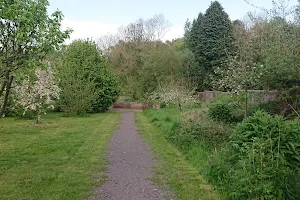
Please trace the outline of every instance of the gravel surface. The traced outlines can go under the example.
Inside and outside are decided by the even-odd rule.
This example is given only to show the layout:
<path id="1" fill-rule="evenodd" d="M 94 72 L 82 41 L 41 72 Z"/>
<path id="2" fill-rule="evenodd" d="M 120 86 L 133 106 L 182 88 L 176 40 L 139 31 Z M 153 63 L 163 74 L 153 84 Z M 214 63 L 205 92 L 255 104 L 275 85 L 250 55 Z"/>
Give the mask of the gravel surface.
<path id="1" fill-rule="evenodd" d="M 137 127 L 134 120 L 134 112 L 121 112 L 121 127 L 112 138 L 109 144 L 110 152 L 106 155 L 109 162 L 108 168 L 106 173 L 108 177 L 107 182 L 101 187 L 96 189 L 96 195 L 90 199 L 95 200 L 101 199 L 102 200 L 159 200 L 164 199 L 162 194 L 154 183 L 149 179 L 153 176 L 153 172 L 152 168 L 155 163 L 154 156 L 148 145 L 144 142 L 139 134 L 137 134 Z"/>

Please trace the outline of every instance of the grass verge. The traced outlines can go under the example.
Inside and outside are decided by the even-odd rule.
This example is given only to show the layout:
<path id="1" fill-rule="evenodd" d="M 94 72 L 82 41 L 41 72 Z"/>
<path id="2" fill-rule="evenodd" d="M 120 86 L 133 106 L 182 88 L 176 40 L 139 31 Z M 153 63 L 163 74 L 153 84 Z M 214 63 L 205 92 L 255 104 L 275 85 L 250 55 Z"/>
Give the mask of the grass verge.
<path id="1" fill-rule="evenodd" d="M 92 195 L 93 188 L 99 184 L 99 179 L 103 181 L 104 177 L 97 177 L 97 172 L 104 170 L 106 162 L 105 157 L 108 142 L 119 121 L 119 114 L 115 113 L 98 114 L 82 118 L 77 117 L 64 118 L 54 112 L 45 116 L 43 119 L 49 123 L 39 126 L 32 126 L 33 121 L 10 118 L 0 120 L 0 199 L 84 199 Z"/>
<path id="2" fill-rule="evenodd" d="M 171 145 L 166 139 L 164 135 L 165 134 L 163 130 L 172 130 L 172 126 L 176 126 L 176 119 L 179 119 L 180 114 L 175 110 L 168 110 L 168 112 L 174 114 L 166 116 L 161 112 L 160 118 L 165 120 L 158 126 L 152 123 L 159 120 L 156 117 L 152 118 L 145 116 L 148 114 L 142 113 L 136 113 L 136 121 L 139 127 L 141 128 L 140 133 L 146 140 L 157 155 L 159 161 L 156 170 L 156 176 L 153 180 L 162 186 L 169 185 L 175 194 L 177 199 L 186 200 L 197 200 L 201 199 L 202 200 L 219 199 L 217 194 L 207 182 L 203 178 L 200 174 L 196 167 L 195 167 L 188 161 L 184 155 L 180 153 L 178 149 Z"/>

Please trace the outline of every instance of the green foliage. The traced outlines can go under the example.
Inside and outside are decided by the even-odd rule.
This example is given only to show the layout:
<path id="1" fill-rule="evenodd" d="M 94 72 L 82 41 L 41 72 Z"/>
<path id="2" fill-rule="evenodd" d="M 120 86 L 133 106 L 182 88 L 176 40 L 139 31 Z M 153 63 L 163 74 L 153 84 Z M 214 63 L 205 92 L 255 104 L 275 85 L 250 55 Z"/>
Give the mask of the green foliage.
<path id="1" fill-rule="evenodd" d="M 233 27 L 228 15 L 218 1 L 214 1 L 207 10 L 205 14 L 199 13 L 198 18 L 192 22 L 194 23 L 187 25 L 189 26 L 186 30 L 185 37 L 185 41 L 187 46 L 194 54 L 197 62 L 199 63 L 197 67 L 197 73 L 196 73 L 199 78 L 198 84 L 200 89 L 211 89 L 212 87 L 210 79 L 210 75 L 214 75 L 214 70 L 222 65 L 222 64 L 226 59 L 228 55 L 233 55 L 235 50 L 234 46 Z"/>
<path id="2" fill-rule="evenodd" d="M 300 86 L 295 86 L 281 92 L 281 97 L 280 99 L 283 105 L 284 104 L 284 110 L 281 112 L 286 116 L 290 118 L 300 117 Z"/>
<path id="3" fill-rule="evenodd" d="M 264 72 L 263 80 L 262 84 L 272 89 L 282 90 L 288 89 L 296 85 L 300 85 L 300 60 L 299 56 L 297 56 L 300 52 L 300 46 L 299 35 L 300 29 L 299 25 L 294 23 L 290 23 L 283 19 L 277 18 L 272 19 L 272 20 L 256 27 L 258 33 L 260 30 L 260 37 L 264 40 L 254 41 L 259 45 L 261 49 L 259 53 L 261 58 L 261 62 L 263 62 L 265 67 Z"/>
<path id="4" fill-rule="evenodd" d="M 142 67 L 140 71 L 140 78 L 141 90 L 142 94 L 149 94 L 155 91 L 160 83 L 164 83 L 179 78 L 180 73 L 181 63 L 180 57 L 176 51 L 172 48 L 167 45 L 157 43 L 155 48 L 150 48 L 144 52 L 143 59 L 143 63 Z"/>
<path id="5" fill-rule="evenodd" d="M 283 102 L 279 100 L 275 100 L 277 101 L 272 101 L 258 104 L 256 108 L 254 109 L 258 110 L 262 110 L 266 112 L 271 115 L 280 115 L 282 111 L 282 107 L 283 109 L 284 107 L 285 106 Z"/>
<path id="6" fill-rule="evenodd" d="M 166 102 L 162 102 L 159 104 L 161 109 L 169 107 L 168 106 L 168 104 Z"/>
<path id="7" fill-rule="evenodd" d="M 231 129 L 227 125 L 220 123 L 215 122 L 206 118 L 201 111 L 194 110 L 189 112 L 185 113 L 180 122 L 180 126 L 178 130 L 172 132 L 168 139 L 173 143 L 186 151 L 188 149 L 193 145 L 200 142 L 205 142 L 213 147 L 217 147 L 225 142 L 228 138 L 230 134 Z"/>
<path id="8" fill-rule="evenodd" d="M 63 19 L 63 15 L 60 11 L 56 11 L 52 14 L 48 16 L 47 9 L 50 3 L 46 0 L 13 0 L 15 1 L 7 0 L 0 1 L 0 72 L 0 99 L 5 91 L 5 95 L 0 113 L 1 117 L 5 115 L 9 96 L 12 85 L 15 78 L 19 73 L 27 70 L 31 70 L 35 67 L 41 65 L 41 61 L 45 56 L 48 53 L 52 50 L 59 49 L 65 39 L 69 37 L 71 30 L 61 31 L 61 23 Z"/>
<path id="9" fill-rule="evenodd" d="M 134 99 L 145 97 L 157 89 L 157 86 L 164 81 L 169 81 L 180 77 L 181 67 L 181 56 L 174 48 L 161 42 L 153 42 L 145 43 L 141 42 L 137 43 L 124 42 L 120 42 L 113 47 L 110 53 L 110 61 L 111 65 L 121 79 L 122 91 L 123 95 L 128 96 Z"/>
<path id="10" fill-rule="evenodd" d="M 25 66 L 24 64 L 27 62 L 37 61 L 52 49 L 58 49 L 59 45 L 63 43 L 65 39 L 69 37 L 70 30 L 64 31 L 65 32 L 60 31 L 61 22 L 63 18 L 62 12 L 58 11 L 54 12 L 51 16 L 48 16 L 47 9 L 50 3 L 46 0 L 41 1 L 29 0 L 28 1 L 18 0 L 11 1 L 9 0 L 5 0 L 0 3 L 1 10 L 0 11 L 1 21 L 0 25 L 1 27 L 0 32 L 1 30 L 0 44 L 2 44 L 0 51 L 3 56 L 1 61 L 5 64 L 9 63 L 6 67 L 5 71 L 9 69 L 14 70 Z M 13 63 L 14 60 L 17 63 Z"/>
<path id="11" fill-rule="evenodd" d="M 206 69 L 210 71 L 221 65 L 224 60 L 227 56 L 232 54 L 234 50 L 233 45 L 233 29 L 232 24 L 227 13 L 226 13 L 221 5 L 218 1 L 214 1 L 206 11 L 203 22 L 203 28 L 202 32 L 203 34 L 201 42 L 198 51 L 204 56 L 208 63 Z"/>
<path id="12" fill-rule="evenodd" d="M 126 99 L 125 97 L 123 101 L 126 102 L 134 102 L 134 100 L 130 97 L 126 97 Z"/>
<path id="13" fill-rule="evenodd" d="M 181 72 L 184 79 L 184 81 L 185 81 L 193 85 L 197 86 L 197 89 L 201 90 L 203 81 L 204 73 L 198 62 L 197 63 L 196 58 L 192 51 L 189 49 L 185 49 L 180 52 L 181 59 L 180 59 L 182 64 L 181 65 Z"/>
<path id="14" fill-rule="evenodd" d="M 13 101 L 12 100 L 11 98 L 8 104 L 8 107 L 6 115 L 6 117 L 16 117 L 26 119 L 30 119 L 32 120 L 36 118 L 36 113 L 34 111 L 30 111 L 24 112 L 24 108 L 18 105 L 15 105 Z"/>
<path id="15" fill-rule="evenodd" d="M 117 98 L 119 93 L 118 83 L 116 77 L 110 69 L 106 60 L 96 48 L 96 46 L 93 42 L 80 40 L 74 42 L 67 47 L 64 53 L 62 63 L 58 68 L 58 72 L 57 74 L 60 80 L 60 85 L 62 92 L 61 91 L 60 105 L 63 111 L 71 113 L 100 112 L 106 111 Z"/>
<path id="16" fill-rule="evenodd" d="M 231 128 L 226 124 L 222 123 L 218 123 L 209 119 L 201 110 L 193 109 L 180 114 L 179 112 L 174 112 L 174 108 L 169 108 L 156 111 L 148 111 L 145 113 L 151 117 L 151 122 L 164 129 L 166 139 L 168 139 L 171 143 L 175 145 L 185 152 L 194 145 L 203 142 L 207 144 L 211 147 L 217 147 L 227 141 L 229 136 L 231 132 Z"/>
<path id="17" fill-rule="evenodd" d="M 241 111 L 238 107 L 238 105 L 232 104 L 227 105 L 229 104 L 214 103 L 216 104 L 212 104 L 209 109 L 209 116 L 213 119 L 219 121 L 227 122 L 228 123 L 239 122 L 243 120 L 243 110 Z M 237 112 L 237 109 L 239 109 L 240 112 Z"/>
<path id="18" fill-rule="evenodd" d="M 204 89 L 206 87 L 202 85 L 204 85 L 206 81 L 206 75 L 207 75 L 206 71 L 204 67 L 205 62 L 204 58 L 199 49 L 200 48 L 201 38 L 203 35 L 203 28 L 204 14 L 200 13 L 199 12 L 198 18 L 193 20 L 193 22 L 189 24 L 189 28 L 188 26 L 185 33 L 185 43 L 190 52 L 188 51 L 183 52 L 183 53 L 184 69 L 185 73 L 188 77 L 188 79 L 190 79 L 196 83 L 198 88 L 200 91 Z M 184 60 L 187 59 L 191 60 L 188 62 Z M 194 62 L 190 63 L 192 60 Z"/>
<path id="19" fill-rule="evenodd" d="M 154 17 L 146 20 L 142 19 L 137 20 L 137 21 L 119 29 L 119 33 L 115 37 L 115 42 L 107 49 L 107 56 L 112 67 L 120 78 L 122 93 L 125 96 L 129 96 L 134 99 L 143 98 L 147 97 L 151 92 L 155 91 L 156 87 L 162 80 L 167 81 L 178 78 L 181 71 L 181 58 L 178 52 L 182 47 L 183 40 L 181 39 L 171 41 L 161 42 L 162 38 L 169 28 L 169 24 L 162 15 L 155 15 Z"/>
<path id="20" fill-rule="evenodd" d="M 163 187 L 167 184 L 171 187 L 172 191 L 176 193 L 176 199 L 187 200 L 215 200 L 219 199 L 217 192 L 204 180 L 203 176 L 199 175 L 199 171 L 197 167 L 191 164 L 191 162 L 175 147 L 168 142 L 165 137 L 165 131 L 170 130 L 173 124 L 180 113 L 177 109 L 163 109 L 159 110 L 149 110 L 144 113 L 137 113 L 136 120 L 140 128 L 140 133 L 150 145 L 151 147 L 160 158 L 155 169 L 156 173 L 153 180 Z M 155 115 L 160 120 L 151 123 L 149 117 Z M 164 120 L 166 116 L 170 116 L 171 120 L 168 122 Z M 174 199 L 174 195 L 166 196 L 166 199 Z M 162 122 L 160 127 L 157 127 L 159 121 Z"/>
<path id="21" fill-rule="evenodd" d="M 227 94 L 229 95 L 225 95 L 218 97 L 218 99 L 213 102 L 209 105 L 209 110 L 208 114 L 212 119 L 228 123 L 241 122 L 244 118 L 244 114 L 243 107 L 242 103 L 243 95 L 237 96 L 239 95 L 231 95 Z"/>
<path id="22" fill-rule="evenodd" d="M 97 73 L 94 81 L 95 83 L 96 96 L 95 100 L 92 105 L 92 112 L 96 113 L 101 112 L 107 111 L 110 106 L 116 101 L 118 97 L 120 92 L 119 85 L 117 78 L 106 62 L 104 62 L 104 66 L 95 73 Z"/>
<path id="23" fill-rule="evenodd" d="M 300 120 L 286 121 L 283 117 L 277 116 L 272 117 L 264 112 L 259 111 L 237 126 L 229 141 L 228 151 L 223 154 L 216 157 L 211 168 L 211 177 L 228 196 L 229 199 L 294 199 L 299 197 L 299 182 L 300 178 L 299 174 L 300 158 Z"/>
<path id="24" fill-rule="evenodd" d="M 187 46 L 191 51 L 195 53 L 197 51 L 197 47 L 198 47 L 200 40 L 199 42 L 202 32 L 203 24 L 202 24 L 204 20 L 204 15 L 200 12 L 197 19 L 194 19 L 193 22 L 188 25 L 189 26 L 185 33 L 185 42 Z M 200 61 L 199 58 L 198 61 Z"/>

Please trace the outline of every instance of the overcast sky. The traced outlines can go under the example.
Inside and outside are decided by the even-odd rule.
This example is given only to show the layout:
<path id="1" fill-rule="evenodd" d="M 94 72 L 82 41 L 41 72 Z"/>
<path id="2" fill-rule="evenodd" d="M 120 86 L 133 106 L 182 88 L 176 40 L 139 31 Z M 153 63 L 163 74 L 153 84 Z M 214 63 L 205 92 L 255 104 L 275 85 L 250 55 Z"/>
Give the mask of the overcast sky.
<path id="1" fill-rule="evenodd" d="M 52 12 L 58 9 L 62 11 L 65 17 L 63 23 L 63 28 L 69 27 L 73 29 L 74 31 L 71 36 L 71 40 L 81 38 L 91 38 L 96 39 L 109 32 L 116 33 L 118 27 L 122 25 L 126 25 L 140 18 L 146 19 L 158 14 L 163 14 L 165 17 L 172 25 L 170 30 L 164 39 L 170 40 L 183 36 L 183 28 L 187 18 L 192 19 L 196 18 L 199 12 L 204 12 L 209 7 L 211 0 L 49 0 L 50 3 L 49 12 Z M 253 11 L 256 9 L 249 5 L 243 0 L 219 0 L 232 20 L 238 19 L 242 19 L 248 11 Z M 258 6 L 266 8 L 272 8 L 272 0 L 248 0 L 252 3 Z M 297 0 L 290 0 L 290 5 L 296 5 Z"/>

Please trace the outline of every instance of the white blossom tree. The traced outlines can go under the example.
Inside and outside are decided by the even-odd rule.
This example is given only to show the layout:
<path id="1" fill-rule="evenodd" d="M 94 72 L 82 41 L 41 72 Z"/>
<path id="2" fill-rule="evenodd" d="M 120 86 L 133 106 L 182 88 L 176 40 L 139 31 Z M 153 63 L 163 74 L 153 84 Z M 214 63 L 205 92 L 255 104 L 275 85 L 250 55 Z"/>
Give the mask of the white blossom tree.
<path id="1" fill-rule="evenodd" d="M 195 89 L 191 89 L 191 88 L 177 81 L 172 81 L 170 82 L 159 86 L 156 92 L 151 95 L 151 99 L 156 100 L 160 100 L 166 103 L 172 103 L 178 105 L 180 112 L 184 111 L 183 110 L 183 105 L 188 103 L 192 103 L 196 102 L 196 100 L 193 96 Z"/>
<path id="2" fill-rule="evenodd" d="M 245 119 L 248 115 L 248 90 L 255 88 L 259 82 L 263 73 L 263 65 L 256 64 L 250 61 L 244 61 L 236 56 L 234 57 L 228 58 L 227 62 L 226 62 L 225 66 L 220 67 L 215 70 L 215 74 L 217 75 L 217 79 L 214 82 L 215 87 L 221 88 L 227 90 L 232 91 L 237 93 L 241 91 L 245 92 Z"/>
<path id="3" fill-rule="evenodd" d="M 41 70 L 39 69 L 35 71 L 36 80 L 33 84 L 29 77 L 23 81 L 21 85 L 17 85 L 15 88 L 16 103 L 24 108 L 24 115 L 28 110 L 33 111 L 37 113 L 37 123 L 40 123 L 41 119 L 41 115 L 47 106 L 53 107 L 52 102 L 53 99 L 59 99 L 59 92 L 60 92 L 59 88 L 55 83 L 53 73 L 51 69 L 45 70 Z"/>

